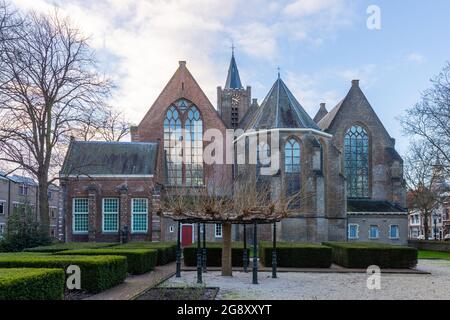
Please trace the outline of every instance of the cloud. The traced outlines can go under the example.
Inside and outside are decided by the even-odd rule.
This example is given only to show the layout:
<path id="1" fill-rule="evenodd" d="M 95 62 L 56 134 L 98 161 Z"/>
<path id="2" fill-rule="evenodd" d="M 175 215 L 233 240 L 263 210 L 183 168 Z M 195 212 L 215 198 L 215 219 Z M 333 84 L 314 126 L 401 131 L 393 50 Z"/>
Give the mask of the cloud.
<path id="1" fill-rule="evenodd" d="M 335 71 L 336 75 L 345 80 L 349 82 L 356 79 L 361 81 L 362 86 L 369 87 L 374 84 L 377 80 L 376 71 L 377 66 L 374 64 L 367 64 L 360 67 L 347 69 L 337 70 Z"/>
<path id="2" fill-rule="evenodd" d="M 414 52 L 407 55 L 407 61 L 419 64 L 424 63 L 426 60 L 424 56 L 418 53 L 414 53 Z"/>
<path id="3" fill-rule="evenodd" d="M 246 83 L 256 86 L 260 82 L 260 70 L 248 70 L 257 66 L 276 65 L 283 53 L 282 48 L 285 41 L 298 41 L 319 46 L 342 26 L 347 25 L 351 19 L 351 6 L 344 0 L 312 0 L 276 2 L 265 0 L 231 0 L 223 1 L 201 0 L 101 0 L 94 1 L 81 0 L 10 0 L 21 10 L 33 9 L 42 12 L 51 12 L 54 6 L 58 7 L 61 14 L 69 17 L 86 35 L 90 36 L 92 46 L 96 51 L 102 69 L 115 80 L 117 87 L 111 103 L 124 112 L 133 122 L 138 123 L 161 91 L 176 69 L 180 60 L 186 60 L 189 68 L 211 101 L 215 106 L 216 96 L 216 86 L 222 84 L 225 80 L 228 61 L 224 59 L 224 52 L 228 52 L 232 39 L 237 43 L 239 54 L 246 55 L 252 59 L 252 63 L 240 66 L 242 74 L 251 74 L 253 79 L 246 79 Z M 317 94 L 303 89 L 302 94 L 312 101 Z"/>

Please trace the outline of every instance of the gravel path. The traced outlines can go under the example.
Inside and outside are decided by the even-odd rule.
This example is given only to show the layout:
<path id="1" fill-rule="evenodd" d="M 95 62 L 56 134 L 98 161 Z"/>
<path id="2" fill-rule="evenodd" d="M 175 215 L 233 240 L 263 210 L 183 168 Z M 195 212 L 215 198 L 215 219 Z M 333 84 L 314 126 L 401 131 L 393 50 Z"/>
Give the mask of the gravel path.
<path id="1" fill-rule="evenodd" d="M 362 274 L 288 273 L 278 273 L 279 279 L 272 279 L 270 273 L 259 273 L 259 285 L 251 285 L 252 277 L 251 273 L 235 272 L 232 278 L 221 277 L 219 272 L 211 272 L 204 274 L 204 282 L 207 287 L 220 287 L 217 299 L 225 299 L 240 300 L 244 299 L 257 300 L 314 300 L 319 299 L 344 300 L 348 299 L 367 300 L 385 299 L 389 300 L 418 299 L 450 299 L 450 261 L 438 260 L 420 260 L 417 269 L 428 272 L 432 275 L 402 274 L 382 274 L 381 279 L 381 290 L 368 290 L 366 284 L 368 275 Z M 196 285 L 196 272 L 183 272 L 180 280 L 174 277 L 165 282 L 163 286 L 170 286 L 183 287 Z"/>

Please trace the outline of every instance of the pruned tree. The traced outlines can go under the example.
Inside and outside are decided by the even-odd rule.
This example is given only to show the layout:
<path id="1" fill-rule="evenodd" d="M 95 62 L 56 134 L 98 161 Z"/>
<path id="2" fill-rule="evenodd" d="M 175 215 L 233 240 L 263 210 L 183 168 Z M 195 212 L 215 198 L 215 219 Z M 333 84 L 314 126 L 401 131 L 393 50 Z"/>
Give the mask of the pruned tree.
<path id="1" fill-rule="evenodd" d="M 97 106 L 102 106 L 110 91 L 110 82 L 96 72 L 96 61 L 85 36 L 65 18 L 61 18 L 57 12 L 48 15 L 32 12 L 23 17 L 15 13 L 11 19 L 22 22 L 8 29 L 8 39 L 4 38 L 0 44 L 0 58 L 1 62 L 0 75 L 0 160 L 8 162 L 26 170 L 37 179 L 39 187 L 39 205 L 40 219 L 43 229 L 49 229 L 48 204 L 47 192 L 49 184 L 55 179 L 49 173 L 50 169 L 59 166 L 55 156 L 58 144 L 68 140 L 70 133 L 81 123 L 86 111 Z"/>
<path id="2" fill-rule="evenodd" d="M 406 134 L 411 135 L 420 139 L 431 149 L 438 154 L 442 162 L 444 170 L 450 173 L 450 61 L 443 69 L 441 73 L 432 80 L 432 87 L 424 92 L 421 99 L 417 104 L 407 111 L 401 122 L 404 130 Z"/>
<path id="3" fill-rule="evenodd" d="M 436 164 L 440 162 L 436 152 L 427 145 L 426 141 L 414 141 L 411 145 L 408 153 L 405 159 L 405 175 L 409 196 L 409 204 L 410 209 L 416 210 L 420 213 L 423 223 L 425 239 L 428 240 L 429 234 L 429 220 L 432 215 L 433 211 L 437 209 L 440 203 L 440 198 L 441 194 L 440 183 L 443 177 L 441 167 L 437 168 Z"/>

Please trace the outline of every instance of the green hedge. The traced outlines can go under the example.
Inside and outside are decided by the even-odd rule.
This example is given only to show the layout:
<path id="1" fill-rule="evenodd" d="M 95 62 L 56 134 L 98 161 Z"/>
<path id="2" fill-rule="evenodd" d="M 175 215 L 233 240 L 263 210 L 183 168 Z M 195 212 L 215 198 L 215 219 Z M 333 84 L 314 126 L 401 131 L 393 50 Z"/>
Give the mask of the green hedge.
<path id="1" fill-rule="evenodd" d="M 58 268 L 66 270 L 68 266 L 73 265 L 79 266 L 81 270 L 81 288 L 86 291 L 96 293 L 106 290 L 123 282 L 127 275 L 127 261 L 125 257 L 119 256 L 65 256 L 47 255 L 15 254 L 11 253 L 9 254 L 0 254 L 0 268 Z"/>
<path id="2" fill-rule="evenodd" d="M 176 247 L 177 249 L 176 243 L 170 242 L 131 242 L 124 244 L 115 246 L 111 249 L 154 249 L 158 251 L 158 255 L 157 264 L 158 266 L 165 265 L 176 260 Z"/>
<path id="3" fill-rule="evenodd" d="M 302 268 L 329 268 L 332 263 L 332 248 L 317 244 L 279 242 L 277 245 L 277 267 Z M 273 243 L 261 243 L 259 247 L 259 255 L 261 263 L 266 267 L 272 267 L 272 259 Z"/>
<path id="4" fill-rule="evenodd" d="M 333 262 L 344 267 L 351 268 L 366 268 L 372 265 L 378 266 L 381 268 L 392 268 L 394 269 L 409 268 L 416 266 L 418 258 L 418 251 L 414 248 L 403 246 L 396 246 L 385 244 L 363 243 L 330 242 L 329 242 L 325 242 L 324 245 L 331 247 L 333 250 Z"/>
<path id="5" fill-rule="evenodd" d="M 41 246 L 33 248 L 29 248 L 24 250 L 26 252 L 33 252 L 52 253 L 69 250 L 88 249 L 93 249 L 111 247 L 117 245 L 117 243 L 107 243 L 87 242 L 71 242 L 67 243 L 59 243 L 47 246 Z"/>
<path id="6" fill-rule="evenodd" d="M 64 271 L 60 269 L 44 269 L 22 268 L 20 269 L 12 268 L 10 269 L 0 269 L 0 300 L 62 300 L 64 296 L 65 278 Z"/>
<path id="7" fill-rule="evenodd" d="M 128 272 L 131 274 L 143 274 L 154 270 L 157 260 L 157 250 L 153 249 L 127 249 L 109 248 L 104 249 L 91 249 L 71 250 L 55 253 L 55 255 L 82 255 L 97 256 L 101 255 L 120 256 L 124 256 L 127 258 Z"/>
<path id="8" fill-rule="evenodd" d="M 221 267 L 222 251 L 222 243 L 207 243 L 207 266 L 214 267 Z M 232 246 L 232 267 L 243 267 L 243 245 L 235 242 Z M 197 248 L 193 246 L 191 247 L 187 247 L 183 249 L 184 262 L 185 266 L 197 266 Z M 250 257 L 250 250 L 251 249 L 247 248 L 247 256 Z"/>

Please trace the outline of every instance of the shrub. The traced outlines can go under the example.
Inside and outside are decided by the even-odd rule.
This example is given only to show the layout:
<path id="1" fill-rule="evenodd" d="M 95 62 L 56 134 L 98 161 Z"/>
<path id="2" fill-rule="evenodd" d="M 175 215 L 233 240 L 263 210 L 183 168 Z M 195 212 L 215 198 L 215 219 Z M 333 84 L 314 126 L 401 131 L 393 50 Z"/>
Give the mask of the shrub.
<path id="1" fill-rule="evenodd" d="M 11 269 L 0 269 L 0 300 L 62 300 L 64 295 L 65 279 L 64 271 L 60 269 L 39 269 L 27 268 L 17 269 L 13 268 Z"/>
<path id="2" fill-rule="evenodd" d="M 177 248 L 176 243 L 170 242 L 131 242 L 124 244 L 115 246 L 111 249 L 154 249 L 158 251 L 157 265 L 159 266 L 167 264 L 176 260 L 176 250 Z"/>
<path id="3" fill-rule="evenodd" d="M 222 243 L 207 243 L 207 266 L 214 267 L 220 267 L 222 264 Z M 243 267 L 243 245 L 238 243 L 234 243 L 232 247 L 232 267 Z M 187 247 L 183 249 L 184 263 L 187 266 L 197 266 L 197 247 Z M 250 251 L 247 247 L 247 257 L 249 257 Z"/>
<path id="4" fill-rule="evenodd" d="M 118 244 L 114 243 L 108 243 L 86 242 L 71 242 L 69 243 L 58 243 L 51 245 L 41 246 L 32 248 L 28 248 L 23 251 L 28 252 L 36 252 L 49 253 L 53 253 L 70 250 L 87 249 L 93 249 L 111 247 Z"/>
<path id="5" fill-rule="evenodd" d="M 104 249 L 92 249 L 70 250 L 54 253 L 57 255 L 87 255 L 91 256 L 110 255 L 124 256 L 127 258 L 128 272 L 131 274 L 143 274 L 154 270 L 156 264 L 157 258 L 157 251 L 154 249 L 126 249 L 106 248 Z"/>
<path id="6" fill-rule="evenodd" d="M 48 234 L 41 227 L 31 209 L 32 207 L 26 204 L 23 204 L 14 210 L 8 218 L 8 223 L 7 232 L 0 246 L 0 251 L 5 252 L 18 252 L 24 249 L 38 246 L 51 244 L 51 239 Z"/>
<path id="7" fill-rule="evenodd" d="M 28 253 L 11 254 L 0 254 L 0 268 L 59 268 L 65 270 L 71 265 L 76 265 L 80 267 L 81 271 L 81 288 L 86 291 L 94 293 L 100 292 L 119 284 L 123 282 L 127 275 L 127 262 L 125 257 L 119 256 L 60 256 L 39 254 L 35 255 Z"/>
<path id="8" fill-rule="evenodd" d="M 332 249 L 328 247 L 318 244 L 296 243 L 279 242 L 276 249 L 277 255 L 277 266 L 281 267 L 300 268 L 329 268 L 332 263 Z M 259 255 L 261 263 L 266 267 L 272 267 L 272 254 L 273 250 L 272 243 L 261 243 L 259 247 Z"/>
<path id="9" fill-rule="evenodd" d="M 414 248 L 402 246 L 396 246 L 385 244 L 363 243 L 328 242 L 323 244 L 332 248 L 333 256 L 333 261 L 337 264 L 349 268 L 366 268 L 372 265 L 376 265 L 382 268 L 408 268 L 416 266 L 418 257 L 418 251 Z"/>

